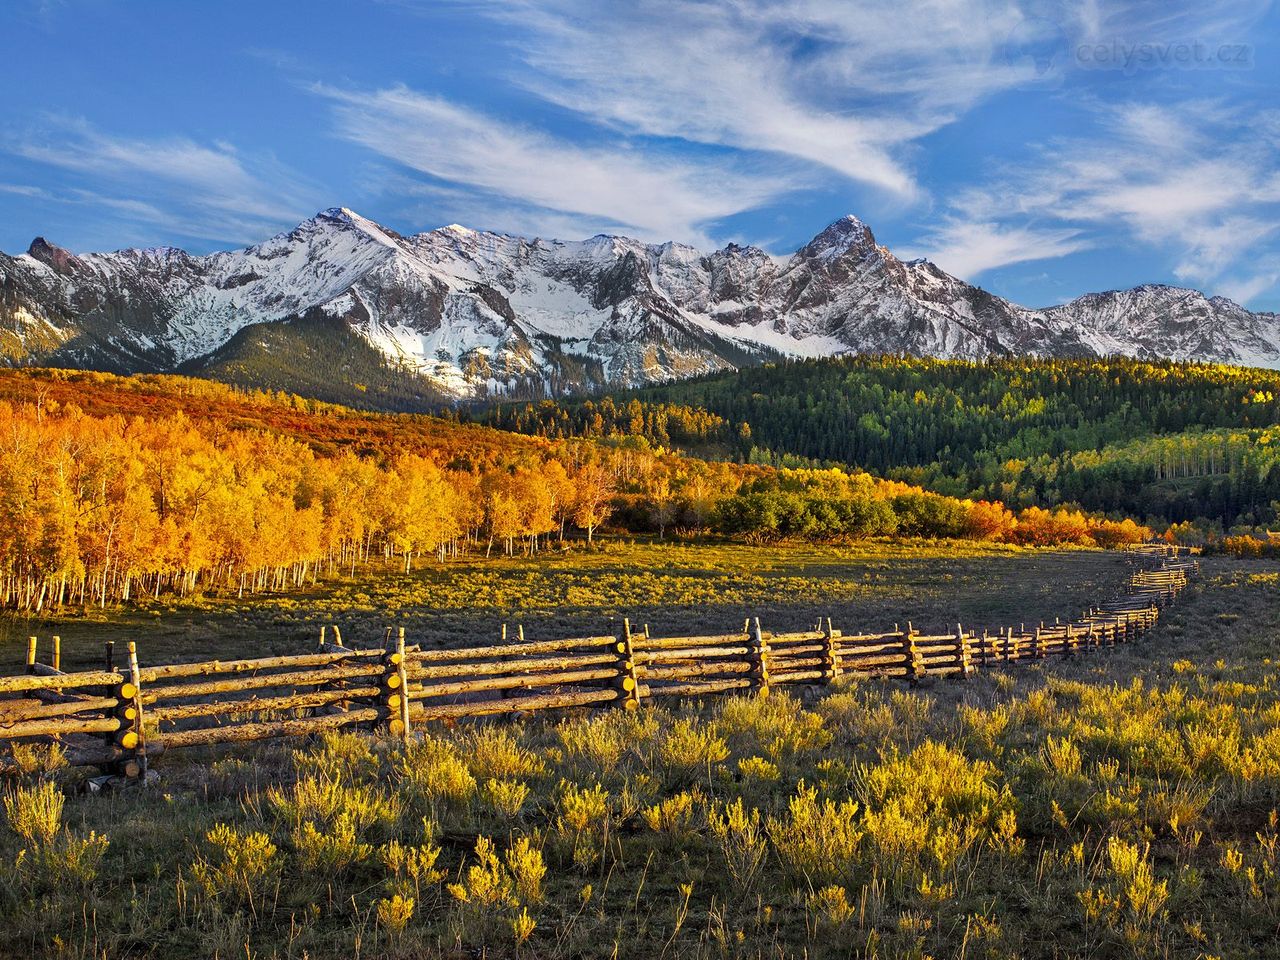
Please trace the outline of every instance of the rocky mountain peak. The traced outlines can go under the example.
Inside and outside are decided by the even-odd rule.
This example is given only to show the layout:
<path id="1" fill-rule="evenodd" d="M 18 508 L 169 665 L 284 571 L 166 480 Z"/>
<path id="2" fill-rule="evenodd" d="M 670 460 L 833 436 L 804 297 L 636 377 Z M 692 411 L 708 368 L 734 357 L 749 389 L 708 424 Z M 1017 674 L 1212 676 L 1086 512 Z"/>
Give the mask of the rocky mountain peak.
<path id="1" fill-rule="evenodd" d="M 855 216 L 847 215 L 830 224 L 799 251 L 798 255 L 808 258 L 830 258 L 844 255 L 850 251 L 863 252 L 876 251 L 877 245 L 873 234 L 868 226 Z"/>
<path id="2" fill-rule="evenodd" d="M 27 255 L 43 263 L 61 273 L 74 266 L 79 264 L 79 259 L 69 251 L 49 242 L 42 236 L 37 236 L 31 243 L 27 251 Z"/>
<path id="3" fill-rule="evenodd" d="M 321 211 L 300 225 L 299 229 L 308 228 L 312 230 L 322 230 L 328 228 L 336 228 L 340 230 L 351 230 L 364 235 L 380 243 L 393 245 L 402 238 L 397 232 L 363 216 L 348 207 L 332 207 Z"/>
<path id="4" fill-rule="evenodd" d="M 333 207 L 258 245 L 199 257 L 173 250 L 74 255 L 38 237 L 24 258 L 0 257 L 5 299 L 0 301 L 0 333 L 27 337 L 25 353 L 0 357 L 0 362 L 56 364 L 118 371 L 235 370 L 254 327 L 271 328 L 285 340 L 318 323 L 331 339 L 334 329 L 395 369 L 407 368 L 455 397 L 566 392 L 691 376 L 782 356 L 824 356 L 849 352 L 881 352 L 975 359 L 995 354 L 1160 356 L 1280 367 L 1280 318 L 1181 288 L 1156 285 L 1087 296 L 1057 307 L 1028 310 L 958 279 L 928 261 L 901 262 L 877 243 L 869 227 L 855 216 L 840 217 L 787 259 L 734 243 L 706 255 L 682 243 L 653 244 L 606 234 L 579 241 L 535 240 L 452 225 L 405 237 L 345 207 Z M 290 389 L 289 364 L 309 361 L 277 355 L 269 362 L 276 387 Z M 49 333 L 33 341 L 18 319 L 28 316 L 48 317 Z"/>

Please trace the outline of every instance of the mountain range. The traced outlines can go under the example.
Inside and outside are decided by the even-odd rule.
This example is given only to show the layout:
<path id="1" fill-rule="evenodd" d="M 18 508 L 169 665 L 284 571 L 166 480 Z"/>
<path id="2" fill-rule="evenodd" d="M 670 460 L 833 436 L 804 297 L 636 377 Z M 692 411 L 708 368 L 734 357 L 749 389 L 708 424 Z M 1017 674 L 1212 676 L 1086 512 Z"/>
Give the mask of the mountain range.
<path id="1" fill-rule="evenodd" d="M 256 246 L 201 256 L 168 247 L 76 255 L 38 238 L 22 256 L 0 255 L 0 364 L 79 367 L 120 372 L 185 372 L 339 398 L 392 384 L 420 399 L 551 395 L 606 386 L 633 386 L 787 357 L 866 352 L 976 359 L 994 355 L 1085 356 L 1110 354 L 1280 367 L 1280 315 L 1250 311 L 1229 300 L 1171 286 L 1151 285 L 1090 295 L 1044 309 L 1025 308 L 949 275 L 928 260 L 898 260 L 856 216 L 838 219 L 788 258 L 734 243 L 709 254 L 675 242 L 657 245 L 606 235 L 570 242 L 474 231 L 456 224 L 406 237 L 344 208 L 332 208 Z"/>

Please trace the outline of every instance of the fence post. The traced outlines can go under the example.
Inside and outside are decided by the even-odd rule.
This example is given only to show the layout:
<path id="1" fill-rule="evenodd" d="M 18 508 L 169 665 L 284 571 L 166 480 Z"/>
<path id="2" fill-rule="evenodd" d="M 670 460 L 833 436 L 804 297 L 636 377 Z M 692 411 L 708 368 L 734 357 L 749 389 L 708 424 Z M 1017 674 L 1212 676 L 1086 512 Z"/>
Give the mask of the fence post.
<path id="1" fill-rule="evenodd" d="M 1070 657 L 1074 656 L 1077 652 L 1078 640 L 1074 634 L 1072 624 L 1068 622 L 1065 629 L 1064 646 L 1063 648 L 1065 656 Z"/>
<path id="2" fill-rule="evenodd" d="M 1043 624 L 1035 629 L 1033 644 L 1033 656 L 1037 659 L 1043 659 L 1045 655 L 1045 647 L 1043 635 Z"/>
<path id="3" fill-rule="evenodd" d="M 968 678 L 973 672 L 971 658 L 971 654 L 961 624 L 957 623 L 956 637 L 957 651 L 957 655 L 961 668 L 961 678 Z"/>
<path id="4" fill-rule="evenodd" d="M 28 674 L 34 673 L 37 656 L 38 638 L 34 636 L 29 636 L 27 645 L 26 670 Z"/>
<path id="5" fill-rule="evenodd" d="M 320 628 L 320 636 L 318 649 L 329 652 L 341 652 L 346 650 L 342 637 L 340 627 L 336 625 L 332 625 L 334 640 L 330 642 L 327 636 L 328 626 L 323 624 Z"/>
<path id="6" fill-rule="evenodd" d="M 56 670 L 60 671 L 61 640 L 59 635 L 54 635 L 52 638 L 53 649 L 51 665 Z"/>
<path id="7" fill-rule="evenodd" d="M 906 630 L 902 634 L 902 644 L 908 676 L 913 682 L 917 682 L 925 676 L 925 664 L 915 642 L 915 633 L 912 623 L 908 621 Z"/>
<path id="8" fill-rule="evenodd" d="M 403 647 L 403 629 L 401 627 L 395 643 L 391 639 L 391 631 L 388 627 L 388 635 L 382 660 L 384 669 L 382 680 L 383 694 L 383 709 L 386 728 L 391 735 L 408 738 L 408 729 L 406 718 L 408 709 L 407 688 L 405 677 Z"/>
<path id="9" fill-rule="evenodd" d="M 407 668 L 407 659 L 405 645 L 405 630 L 402 626 L 398 631 L 396 652 L 398 659 L 398 675 L 400 682 L 400 719 L 403 725 L 405 742 L 410 739 L 411 734 L 410 723 L 410 697 L 411 693 Z"/>
<path id="10" fill-rule="evenodd" d="M 823 631 L 823 648 L 824 680 L 829 683 L 839 678 L 841 672 L 831 619 L 827 616 L 824 628 L 820 620 L 820 627 Z"/>
<path id="11" fill-rule="evenodd" d="M 769 647 L 764 641 L 758 616 L 754 621 L 754 628 L 749 631 L 748 643 L 751 671 L 752 686 L 760 696 L 768 696 L 770 682 L 769 678 L 768 661 Z M 750 628 L 751 620 L 746 624 Z"/>
<path id="12" fill-rule="evenodd" d="M 503 688 L 498 693 L 499 698 L 503 700 L 511 699 L 517 695 L 517 692 L 511 688 Z M 500 639 L 502 644 L 505 645 L 509 642 L 508 631 L 508 626 L 505 622 L 501 624 Z"/>
<path id="13" fill-rule="evenodd" d="M 632 710 L 638 708 L 641 694 L 635 659 L 634 646 L 629 618 L 624 618 L 622 639 L 615 644 L 615 651 L 617 655 L 617 676 L 613 682 L 618 694 L 617 706 L 625 710 Z"/>
<path id="14" fill-rule="evenodd" d="M 323 624 L 320 628 L 320 636 L 318 649 L 327 653 L 346 653 L 347 649 L 343 643 L 340 628 L 336 625 L 332 626 L 334 638 L 332 642 L 328 641 L 327 627 Z M 333 714 L 349 712 L 351 702 L 343 700 L 330 702 L 326 707 L 320 709 L 319 713 L 329 713 Z M 339 679 L 331 682 L 333 689 L 340 690 L 350 686 L 349 681 Z"/>
<path id="15" fill-rule="evenodd" d="M 117 767 L 118 771 L 130 779 L 145 778 L 147 771 L 147 756 L 143 718 L 143 707 L 140 674 L 135 641 L 128 641 L 129 679 L 121 681 L 116 690 L 117 705 L 116 714 L 120 721 L 120 727 L 115 736 L 115 743 L 129 755 Z"/>

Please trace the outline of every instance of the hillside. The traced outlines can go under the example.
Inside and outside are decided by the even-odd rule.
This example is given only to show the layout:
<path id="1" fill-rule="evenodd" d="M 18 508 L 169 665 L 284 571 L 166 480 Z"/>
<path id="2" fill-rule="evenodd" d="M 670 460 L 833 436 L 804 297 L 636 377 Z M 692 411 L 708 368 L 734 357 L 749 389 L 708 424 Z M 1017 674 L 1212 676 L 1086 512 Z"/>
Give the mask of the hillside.
<path id="1" fill-rule="evenodd" d="M 1280 373 L 1259 369 L 1122 360 L 995 359 L 976 363 L 893 357 L 855 357 L 767 366 L 588 400 L 504 405 L 473 415 L 486 423 L 554 438 L 638 433 L 653 442 L 722 455 L 739 461 L 789 466 L 840 463 L 956 496 L 992 499 L 1019 506 L 1078 503 L 1085 508 L 1178 522 L 1206 516 L 1229 526 L 1273 523 L 1280 487 L 1274 426 L 1280 422 Z"/>
<path id="2" fill-rule="evenodd" d="M 162 376 L 123 378 L 103 374 L 36 371 L 0 375 L 0 605 L 35 611 L 63 603 L 103 604 L 171 591 L 275 591 L 302 587 L 319 574 L 377 562 L 412 569 L 415 559 L 536 552 L 577 537 L 590 545 L 601 528 L 637 533 L 731 536 L 754 542 L 790 538 L 833 541 L 888 537 L 960 538 L 1029 544 L 1134 542 L 1150 534 L 1136 524 L 1065 512 L 1024 511 L 1016 516 L 998 503 L 952 498 L 852 470 L 796 470 L 701 460 L 654 448 L 641 437 L 619 440 L 543 440 L 423 416 L 366 414 L 288 395 L 244 394 L 204 381 Z"/>

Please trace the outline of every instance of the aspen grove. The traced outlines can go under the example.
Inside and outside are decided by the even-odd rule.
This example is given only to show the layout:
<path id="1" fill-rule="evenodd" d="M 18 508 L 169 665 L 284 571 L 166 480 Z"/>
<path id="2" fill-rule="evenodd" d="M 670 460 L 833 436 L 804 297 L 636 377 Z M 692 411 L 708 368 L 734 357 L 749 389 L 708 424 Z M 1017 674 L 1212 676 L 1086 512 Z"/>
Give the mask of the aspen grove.
<path id="1" fill-rule="evenodd" d="M 184 397 L 179 378 L 163 378 L 157 398 L 171 403 L 142 413 L 109 414 L 95 395 L 91 414 L 75 402 L 0 400 L 0 607 L 34 612 L 67 604 L 95 605 L 212 591 L 246 594 L 302 588 L 322 574 L 349 573 L 372 561 L 409 572 L 421 557 L 441 562 L 466 553 L 531 554 L 576 535 L 590 543 L 602 525 L 635 533 L 723 534 L 757 542 L 794 538 L 829 541 L 895 536 L 1110 545 L 1144 539 L 1151 531 L 1128 520 L 1110 520 L 1065 509 L 1010 512 L 998 503 L 957 499 L 845 469 L 789 469 L 701 460 L 653 447 L 644 437 L 549 441 L 419 418 L 381 417 L 333 408 L 294 414 L 286 399 L 256 399 L 262 419 L 211 416 L 218 397 Z M 96 375 L 126 406 L 137 402 L 125 380 Z M 220 388 L 228 405 L 240 402 L 230 389 Z M 266 417 L 284 412 L 293 419 L 274 423 Z"/>

